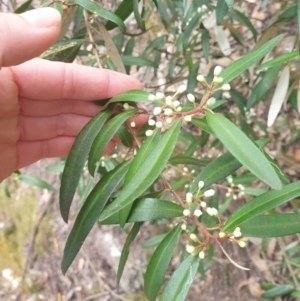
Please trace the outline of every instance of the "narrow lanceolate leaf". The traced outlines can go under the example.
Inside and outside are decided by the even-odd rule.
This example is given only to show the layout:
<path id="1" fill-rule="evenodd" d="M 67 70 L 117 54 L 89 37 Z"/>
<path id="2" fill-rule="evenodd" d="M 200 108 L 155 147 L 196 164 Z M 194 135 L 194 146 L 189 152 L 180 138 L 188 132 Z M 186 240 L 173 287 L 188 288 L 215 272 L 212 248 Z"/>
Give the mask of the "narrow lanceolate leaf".
<path id="1" fill-rule="evenodd" d="M 119 263 L 118 267 L 117 276 L 117 286 L 118 286 L 124 270 L 124 268 L 128 258 L 130 246 L 132 242 L 133 242 L 139 231 L 141 226 L 144 223 L 135 223 L 129 233 L 126 239 L 126 241 L 123 247 Z"/>
<path id="2" fill-rule="evenodd" d="M 229 218 L 226 222 L 223 228 L 223 231 L 233 230 L 233 229 L 247 220 L 267 211 L 272 209 L 300 195 L 300 180 L 291 184 L 286 185 L 280 190 L 273 190 L 260 195 L 247 203 L 238 208 Z"/>
<path id="3" fill-rule="evenodd" d="M 222 21 L 226 15 L 228 11 L 228 6 L 225 0 L 218 0 L 217 2 L 216 11 L 216 15 L 217 25 L 220 25 Z"/>
<path id="4" fill-rule="evenodd" d="M 165 218 L 179 217 L 183 216 L 183 208 L 175 203 L 170 201 L 157 199 L 148 198 L 142 199 L 142 198 L 135 201 L 131 209 L 127 222 L 129 223 L 155 220 Z M 119 224 L 119 214 L 118 212 L 101 222 L 101 224 Z"/>
<path id="5" fill-rule="evenodd" d="M 277 237 L 295 234 L 300 232 L 300 214 L 272 214 L 270 215 L 262 215 L 256 216 L 244 222 L 239 226 L 243 235 L 247 237 Z"/>
<path id="6" fill-rule="evenodd" d="M 300 55 L 299 50 L 296 50 L 288 53 L 286 53 L 271 60 L 269 60 L 262 64 L 263 65 L 258 66 L 257 70 L 262 70 L 266 68 L 270 68 L 276 66 L 284 64 Z"/>
<path id="7" fill-rule="evenodd" d="M 198 268 L 200 259 L 199 256 L 195 256 L 189 255 L 180 265 L 174 272 L 171 277 L 166 286 L 160 298 L 160 301 L 183 301 L 185 300 Z"/>
<path id="8" fill-rule="evenodd" d="M 124 187 L 130 183 L 142 164 L 153 151 L 160 137 L 160 130 L 156 130 L 153 135 L 149 137 L 145 140 L 140 148 L 137 152 L 132 163 L 128 172 L 124 180 L 123 188 Z M 131 210 L 132 204 L 132 202 L 118 212 L 119 220 L 125 220 L 128 216 Z"/>
<path id="9" fill-rule="evenodd" d="M 31 175 L 21 174 L 18 177 L 20 181 L 22 181 L 31 185 L 35 186 L 49 190 L 54 190 L 53 186 L 51 185 L 47 182 L 37 177 Z"/>
<path id="10" fill-rule="evenodd" d="M 169 163 L 173 165 L 181 164 L 192 165 L 206 166 L 208 162 L 207 160 L 203 159 L 196 159 L 189 156 L 179 155 L 175 156 L 174 156 L 169 159 Z"/>
<path id="11" fill-rule="evenodd" d="M 124 65 L 131 66 L 131 65 L 140 66 L 145 66 L 154 68 L 158 68 L 158 64 L 146 58 L 142 57 L 127 56 L 123 55 L 122 58 L 122 62 L 123 60 Z"/>
<path id="12" fill-rule="evenodd" d="M 298 32 L 300 32 L 300 0 L 297 0 L 297 18 L 298 28 Z M 298 39 L 298 47 L 300 50 L 300 43 Z"/>
<path id="13" fill-rule="evenodd" d="M 221 72 L 220 75 L 223 79 L 222 85 L 231 81 L 239 75 L 261 59 L 269 52 L 279 43 L 282 38 L 282 36 L 281 35 L 274 38 L 261 46 L 250 52 L 230 65 Z"/>
<path id="14" fill-rule="evenodd" d="M 77 137 L 71 149 L 66 162 L 62 176 L 61 182 L 60 193 L 60 211 L 63 218 L 65 222 L 68 222 L 68 217 L 70 208 L 81 174 L 83 168 L 92 144 L 97 134 L 101 129 L 106 120 L 109 116 L 111 114 L 111 110 L 107 110 L 101 112 L 89 121 L 86 125 L 81 131 Z"/>
<path id="15" fill-rule="evenodd" d="M 126 31 L 126 27 L 121 18 L 119 17 L 115 14 L 103 8 L 99 5 L 89 0 L 70 0 L 69 3 L 74 3 L 78 5 L 95 14 L 100 17 L 110 21 L 118 25 L 122 30 Z"/>
<path id="16" fill-rule="evenodd" d="M 206 115 L 207 121 L 210 127 L 218 138 L 236 159 L 252 172 L 256 176 L 267 184 L 273 188 L 277 189 L 281 189 L 281 182 L 274 169 L 267 159 L 254 143 L 238 128 L 230 121 L 223 116 L 219 114 L 215 114 L 207 113 Z"/>
<path id="17" fill-rule="evenodd" d="M 131 90 L 121 93 L 114 97 L 109 100 L 108 104 L 112 103 L 121 102 L 134 102 L 139 103 L 137 102 L 150 103 L 156 103 L 161 104 L 161 102 L 149 100 L 148 98 L 149 96 L 149 92 L 138 90 Z"/>
<path id="18" fill-rule="evenodd" d="M 267 123 L 268 127 L 272 126 L 275 121 L 275 120 L 281 109 L 283 103 L 287 94 L 288 88 L 289 86 L 290 70 L 288 66 L 286 66 L 280 75 L 271 103 L 268 114 L 268 121 Z"/>
<path id="19" fill-rule="evenodd" d="M 133 203 L 133 201 L 143 194 L 142 193 L 150 187 L 161 173 L 168 161 L 174 149 L 179 133 L 181 124 L 181 120 L 177 120 L 170 129 L 167 130 L 155 146 L 153 150 L 145 160 L 146 161 L 142 162 L 138 169 L 132 177 L 130 182 L 124 186 L 117 198 L 111 204 L 106 207 L 100 217 L 100 221 L 107 219 L 110 216 L 119 211 L 125 207 Z M 126 221 L 125 216 L 122 216 L 123 220 L 119 220 L 122 226 Z"/>
<path id="20" fill-rule="evenodd" d="M 294 290 L 295 290 L 294 286 L 290 284 L 285 284 L 281 285 L 278 285 L 268 290 L 260 296 L 265 299 L 272 299 L 272 300 L 276 299 L 276 297 L 282 296 L 286 295 L 290 293 Z"/>
<path id="21" fill-rule="evenodd" d="M 214 31 L 216 39 L 222 52 L 225 56 L 229 56 L 232 53 L 230 44 L 228 39 L 222 26 L 214 26 Z"/>
<path id="22" fill-rule="evenodd" d="M 213 132 L 207 123 L 208 122 L 204 119 L 198 118 L 192 118 L 192 123 L 198 127 L 199 128 L 205 131 L 210 134 L 213 134 Z"/>
<path id="23" fill-rule="evenodd" d="M 108 122 L 105 125 L 99 132 L 95 138 L 90 151 L 88 161 L 88 168 L 91 175 L 94 176 L 96 165 L 100 158 L 106 147 L 118 130 L 127 119 L 135 114 L 137 110 L 130 110 L 122 112 L 116 115 Z"/>
<path id="24" fill-rule="evenodd" d="M 97 220 L 103 208 L 109 199 L 116 188 L 124 177 L 127 171 L 131 161 L 127 161 L 121 164 L 111 171 L 104 175 L 91 192 L 86 200 L 79 213 L 77 217 L 74 225 L 70 233 L 64 250 L 64 254 L 62 262 L 62 272 L 65 274 L 69 267 L 72 263 L 83 243 L 88 234 Z"/>
<path id="25" fill-rule="evenodd" d="M 174 251 L 177 245 L 181 231 L 181 225 L 179 224 L 173 229 L 169 233 L 163 240 L 156 249 L 151 258 L 146 271 L 144 278 L 144 288 L 146 296 L 149 301 L 155 301 L 157 295 L 161 285 L 163 281 Z"/>
<path id="26" fill-rule="evenodd" d="M 138 1 L 140 0 L 132 0 L 133 4 L 133 9 L 135 18 L 140 29 L 144 32 L 146 31 L 145 22 L 145 21 L 142 17 L 139 11 L 139 5 Z"/>
<path id="27" fill-rule="evenodd" d="M 203 181 L 205 185 L 204 189 L 217 182 L 225 178 L 230 175 L 242 166 L 240 162 L 235 159 L 229 152 L 220 156 L 214 160 L 202 169 L 200 173 L 192 184 L 190 188 L 190 192 L 195 193 L 198 188 L 198 182 Z"/>

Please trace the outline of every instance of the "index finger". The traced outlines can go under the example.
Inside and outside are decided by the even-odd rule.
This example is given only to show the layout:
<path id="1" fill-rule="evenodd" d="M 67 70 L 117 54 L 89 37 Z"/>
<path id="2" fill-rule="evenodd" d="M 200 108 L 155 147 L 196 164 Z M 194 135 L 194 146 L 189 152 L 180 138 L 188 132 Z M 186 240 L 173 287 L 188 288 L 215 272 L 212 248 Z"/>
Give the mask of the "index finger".
<path id="1" fill-rule="evenodd" d="M 52 100 L 63 99 L 86 100 L 104 99 L 115 95 L 129 89 L 142 89 L 143 87 L 139 81 L 130 76 L 106 69 L 101 69 L 80 65 L 55 62 L 39 59 L 34 59 L 22 64 L 11 68 L 14 74 L 14 77 L 18 86 L 20 96 L 38 100 Z"/>

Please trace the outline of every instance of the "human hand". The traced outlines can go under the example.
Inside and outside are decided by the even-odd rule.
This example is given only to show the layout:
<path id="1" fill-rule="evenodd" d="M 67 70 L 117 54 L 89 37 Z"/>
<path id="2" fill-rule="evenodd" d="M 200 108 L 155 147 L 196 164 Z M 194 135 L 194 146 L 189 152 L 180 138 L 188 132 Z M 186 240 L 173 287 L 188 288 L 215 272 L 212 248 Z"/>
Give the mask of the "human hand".
<path id="1" fill-rule="evenodd" d="M 1 38 L 0 51 L 0 102 L 0 182 L 15 170 L 35 162 L 43 158 L 67 156 L 77 134 L 82 128 L 100 109 L 92 100 L 111 97 L 125 90 L 142 88 L 141 83 L 133 78 L 116 72 L 73 64 L 68 64 L 37 59 L 33 59 L 51 46 L 59 36 L 61 25 L 61 18 L 59 13 L 51 8 L 43 8 L 30 11 L 20 15 L 0 13 L 0 34 Z M 113 150 L 115 145 L 112 140 L 108 147 L 107 151 Z"/>

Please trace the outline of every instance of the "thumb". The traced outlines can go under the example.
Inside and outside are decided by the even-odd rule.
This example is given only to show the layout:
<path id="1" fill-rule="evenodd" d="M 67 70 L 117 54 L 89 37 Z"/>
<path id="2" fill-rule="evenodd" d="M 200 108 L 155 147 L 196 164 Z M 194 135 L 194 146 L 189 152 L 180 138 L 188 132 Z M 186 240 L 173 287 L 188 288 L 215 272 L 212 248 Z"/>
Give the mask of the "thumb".
<path id="1" fill-rule="evenodd" d="M 2 67 L 16 65 L 38 56 L 50 47 L 55 42 L 59 35 L 61 26 L 61 17 L 59 12 L 52 8 L 42 8 L 29 11 L 19 15 L 16 14 L 0 13 L 0 34 L 1 38 L 0 49 L 0 68 Z"/>

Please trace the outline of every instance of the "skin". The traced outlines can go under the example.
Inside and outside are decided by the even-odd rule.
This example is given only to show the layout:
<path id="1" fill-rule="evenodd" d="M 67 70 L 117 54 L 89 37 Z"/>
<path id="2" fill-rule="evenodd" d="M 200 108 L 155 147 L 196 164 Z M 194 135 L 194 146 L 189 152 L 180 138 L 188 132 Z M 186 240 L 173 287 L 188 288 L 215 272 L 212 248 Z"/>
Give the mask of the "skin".
<path id="1" fill-rule="evenodd" d="M 101 108 L 92 103 L 92 100 L 108 98 L 129 89 L 142 89 L 142 84 L 132 77 L 112 71 L 78 65 L 35 59 L 55 42 L 59 35 L 61 24 L 61 17 L 56 10 L 49 8 L 40 8 L 20 15 L 0 13 L 0 107 L 0 182 L 7 177 L 15 170 L 35 162 L 43 158 L 60 157 L 67 155 L 78 133 L 91 117 L 98 113 Z M 115 146 L 115 142 L 111 140 L 106 152 L 112 151 Z M 135 120 L 138 127 L 145 120 L 141 117 Z"/>

